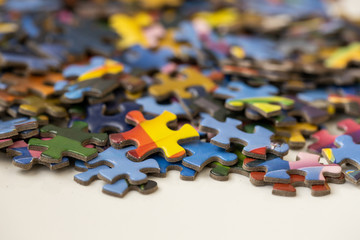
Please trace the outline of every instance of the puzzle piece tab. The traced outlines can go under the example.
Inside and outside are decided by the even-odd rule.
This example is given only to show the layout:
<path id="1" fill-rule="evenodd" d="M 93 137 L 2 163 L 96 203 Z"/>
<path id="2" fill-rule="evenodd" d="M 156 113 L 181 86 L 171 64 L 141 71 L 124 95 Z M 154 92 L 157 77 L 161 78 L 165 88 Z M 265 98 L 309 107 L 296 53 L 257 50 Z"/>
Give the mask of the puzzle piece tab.
<path id="1" fill-rule="evenodd" d="M 176 122 L 176 115 L 165 110 L 162 114 L 155 118 L 150 120 L 146 120 L 141 112 L 137 111 L 132 111 L 127 114 L 126 119 L 131 124 L 136 125 L 133 129 L 122 133 L 110 134 L 110 143 L 116 148 L 134 144 L 137 146 L 137 149 L 133 149 L 128 152 L 128 157 L 135 161 L 140 161 L 144 159 L 152 153 L 161 151 L 168 162 L 176 162 L 182 159 L 185 155 L 185 150 L 178 144 L 184 142 L 199 139 L 199 134 L 191 125 L 187 124 L 183 125 L 179 130 L 171 130 L 167 125 Z"/>
<path id="2" fill-rule="evenodd" d="M 184 166 L 181 162 L 182 161 L 172 163 L 167 161 L 166 160 L 166 159 L 160 156 L 155 156 L 151 158 L 155 159 L 158 163 L 160 168 L 160 173 L 158 174 L 154 174 L 155 176 L 166 177 L 167 171 L 171 170 L 175 170 L 180 171 L 180 177 L 182 180 L 191 181 L 195 180 L 197 173 L 196 171 L 190 168 Z"/>
<path id="3" fill-rule="evenodd" d="M 35 117 L 40 115 L 41 114 L 46 113 L 53 117 L 57 117 L 60 118 L 65 117 L 67 116 L 67 112 L 65 108 L 61 106 L 60 105 L 60 101 L 57 99 L 43 99 L 39 97 L 35 96 L 30 96 L 20 100 L 20 105 L 18 111 L 22 114 Z"/>
<path id="4" fill-rule="evenodd" d="M 286 155 L 289 149 L 288 144 L 280 144 L 271 142 L 271 138 L 274 134 L 270 131 L 260 126 L 256 126 L 254 133 L 247 133 L 238 129 L 242 125 L 241 121 L 230 118 L 227 118 L 225 122 L 221 122 L 216 120 L 207 114 L 202 114 L 203 118 L 200 124 L 200 130 L 206 132 L 217 134 L 211 139 L 211 143 L 226 149 L 230 149 L 230 142 L 238 143 L 244 146 L 243 153 L 245 155 L 263 159 L 266 159 L 266 153 L 272 153 L 281 156 Z"/>
<path id="5" fill-rule="evenodd" d="M 301 148 L 305 146 L 306 141 L 303 135 L 304 134 L 309 135 L 313 133 L 317 130 L 317 126 L 307 123 L 296 123 L 295 125 L 291 125 L 286 127 L 276 127 L 276 134 L 288 138 L 288 143 L 290 147 L 296 149 Z"/>

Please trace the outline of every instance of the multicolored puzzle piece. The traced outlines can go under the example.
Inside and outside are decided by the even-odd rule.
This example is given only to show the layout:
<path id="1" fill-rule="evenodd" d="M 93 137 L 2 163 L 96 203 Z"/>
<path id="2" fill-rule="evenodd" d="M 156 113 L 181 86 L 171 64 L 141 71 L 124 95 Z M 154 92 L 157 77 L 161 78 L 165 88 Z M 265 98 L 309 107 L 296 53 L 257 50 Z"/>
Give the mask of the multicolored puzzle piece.
<path id="1" fill-rule="evenodd" d="M 132 129 L 126 132 L 113 134 L 110 134 L 110 141 L 112 146 L 116 148 L 134 144 L 137 146 L 137 149 L 132 149 L 126 155 L 133 160 L 140 161 L 144 159 L 152 153 L 161 151 L 168 162 L 176 162 L 182 159 L 185 155 L 185 150 L 178 144 L 184 142 L 199 139 L 199 134 L 191 125 L 187 124 L 183 125 L 179 130 L 173 130 L 167 127 L 171 124 L 176 123 L 176 115 L 165 110 L 162 114 L 155 118 L 150 120 L 146 120 L 141 112 L 137 111 L 131 111 L 126 116 L 126 121 L 136 126 Z"/>

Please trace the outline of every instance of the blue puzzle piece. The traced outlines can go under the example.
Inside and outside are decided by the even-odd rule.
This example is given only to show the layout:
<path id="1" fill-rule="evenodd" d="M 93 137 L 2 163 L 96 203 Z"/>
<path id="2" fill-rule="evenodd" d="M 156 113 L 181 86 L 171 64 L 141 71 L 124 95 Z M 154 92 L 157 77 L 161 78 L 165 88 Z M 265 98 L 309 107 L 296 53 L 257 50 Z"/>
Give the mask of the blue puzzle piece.
<path id="1" fill-rule="evenodd" d="M 309 90 L 305 92 L 300 93 L 297 95 L 298 99 L 299 99 L 306 102 L 312 102 L 320 100 L 327 101 L 329 95 L 325 89 L 318 89 L 316 90 Z"/>
<path id="2" fill-rule="evenodd" d="M 131 150 L 135 149 L 135 147 L 129 147 L 121 149 L 117 149 L 110 147 L 104 151 L 99 153 L 97 157 L 88 162 L 87 162 L 90 167 L 94 166 L 95 167 L 103 164 L 108 165 L 111 169 L 104 169 L 99 171 L 99 178 L 100 178 L 109 183 L 113 183 L 120 179 L 125 178 L 132 184 L 141 184 L 147 182 L 147 175 L 144 173 L 156 173 L 160 171 L 158 163 L 153 159 L 148 159 L 144 161 L 140 162 L 133 162 L 127 158 L 126 153 Z"/>
<path id="3" fill-rule="evenodd" d="M 227 101 L 239 100 L 247 98 L 258 97 L 266 97 L 274 95 L 278 93 L 278 89 L 274 86 L 270 85 L 264 85 L 260 87 L 257 88 L 251 87 L 246 84 L 242 82 L 231 82 L 225 87 L 219 86 L 214 92 L 215 95 L 227 99 Z"/>
<path id="4" fill-rule="evenodd" d="M 36 12 L 53 11 L 58 10 L 62 5 L 61 1 L 57 0 L 50 0 L 52 1 L 46 0 L 25 0 L 27 1 L 19 0 L 9 0 L 5 2 L 5 7 L 7 10 L 21 12 Z"/>
<path id="5" fill-rule="evenodd" d="M 63 157 L 61 162 L 57 163 L 48 163 L 42 162 L 37 158 L 31 155 L 31 154 L 27 147 L 21 147 L 17 148 L 8 148 L 13 151 L 17 152 L 18 156 L 14 156 L 13 158 L 13 162 L 15 166 L 28 170 L 32 168 L 34 164 L 41 164 L 46 166 L 50 168 L 50 170 L 53 170 L 68 166 L 69 164 L 69 160 L 67 157 Z"/>
<path id="6" fill-rule="evenodd" d="M 276 43 L 268 39 L 264 38 L 245 36 L 247 37 L 241 36 L 237 36 L 229 35 L 224 37 L 225 41 L 230 45 L 235 46 L 240 46 L 245 52 L 246 56 L 254 59 L 259 61 L 270 60 L 278 60 L 280 61 L 284 59 L 283 54 L 279 51 L 277 49 Z"/>
<path id="7" fill-rule="evenodd" d="M 129 190 L 134 189 L 144 194 L 154 192 L 157 188 L 157 183 L 153 181 L 149 180 L 146 184 L 140 185 L 138 186 L 129 184 L 125 179 L 121 179 L 112 184 L 105 184 L 103 187 L 103 192 L 111 195 L 119 197 L 123 197 Z M 98 179 L 98 175 L 101 171 L 105 170 L 109 170 L 110 167 L 103 165 L 98 166 L 94 168 L 87 168 L 84 162 L 77 160 L 75 162 L 75 168 L 80 171 L 85 171 L 74 176 L 74 180 L 79 183 L 83 185 L 88 185 L 94 180 Z"/>
<path id="8" fill-rule="evenodd" d="M 197 170 L 195 171 L 200 171 L 208 164 L 212 162 L 217 161 L 224 165 L 229 166 L 236 164 L 238 160 L 237 155 L 233 153 L 226 152 L 225 150 L 210 143 L 203 142 L 197 141 L 199 142 L 193 142 L 182 145 L 187 151 L 191 153 L 191 156 L 188 156 L 183 159 L 183 164 L 188 167 Z"/>
<path id="9" fill-rule="evenodd" d="M 136 98 L 136 103 L 140 104 L 143 108 L 143 112 L 156 116 L 161 114 L 166 110 L 173 113 L 178 117 L 182 117 L 186 116 L 186 113 L 182 107 L 180 103 L 174 101 L 169 104 L 158 104 L 154 97 L 147 96 L 137 99 Z"/>
<path id="10" fill-rule="evenodd" d="M 175 35 L 175 40 L 181 42 L 186 42 L 190 44 L 193 48 L 197 49 L 201 49 L 202 47 L 202 43 L 200 39 L 199 40 L 198 35 L 195 30 L 191 22 L 187 21 L 180 22 L 178 30 Z"/>
<path id="11" fill-rule="evenodd" d="M 31 129 L 33 129 L 37 128 L 38 124 L 36 120 L 32 118 L 28 119 L 30 118 L 19 118 L 6 121 L 4 121 L 0 120 L 0 139 L 1 139 L 17 135 L 19 132 Z"/>
<path id="12" fill-rule="evenodd" d="M 200 124 L 200 130 L 205 132 L 209 132 L 216 133 L 216 136 L 211 139 L 211 143 L 226 149 L 230 148 L 230 142 L 239 143 L 245 146 L 243 149 L 243 154 L 255 158 L 266 159 L 266 153 L 272 153 L 276 155 L 281 156 L 286 155 L 290 147 L 286 144 L 271 143 L 271 138 L 274 133 L 260 126 L 255 126 L 255 130 L 254 133 L 247 133 L 242 131 L 238 129 L 242 124 L 242 122 L 238 120 L 230 118 L 226 118 L 225 122 L 218 121 L 207 114 L 202 114 L 202 120 Z"/>
<path id="13" fill-rule="evenodd" d="M 55 91 L 65 91 L 61 99 L 64 102 L 77 103 L 82 102 L 85 96 L 97 97 L 98 98 L 102 97 L 109 93 L 115 89 L 120 86 L 120 82 L 116 79 L 111 79 L 95 78 L 84 81 L 76 82 L 72 84 L 67 85 L 62 81 L 55 86 Z"/>
<path id="14" fill-rule="evenodd" d="M 149 50 L 144 48 L 139 45 L 134 45 L 126 50 L 122 55 L 120 61 L 127 65 L 133 69 L 140 69 L 146 71 L 154 69 L 160 69 L 168 63 L 170 58 L 174 56 L 172 50 L 165 48 L 161 48 L 156 51 Z"/>
<path id="15" fill-rule="evenodd" d="M 120 111 L 119 113 L 112 115 L 105 115 L 105 110 L 106 108 L 104 104 L 99 104 L 91 105 L 87 107 L 87 115 L 84 121 L 88 122 L 88 127 L 91 133 L 96 133 L 103 132 L 109 130 L 115 130 L 118 132 L 122 132 L 130 130 L 133 126 L 126 123 L 125 118 L 127 113 L 133 110 L 140 110 L 140 105 L 131 102 L 120 103 L 118 108 Z"/>
<path id="16" fill-rule="evenodd" d="M 198 173 L 194 170 L 184 166 L 181 162 L 175 162 L 173 163 L 166 161 L 166 159 L 160 156 L 157 155 L 152 158 L 154 159 L 158 162 L 160 169 L 160 176 L 166 176 L 166 174 L 168 170 L 172 170 L 174 169 L 180 171 L 180 178 L 183 180 L 194 180 L 197 174 Z"/>

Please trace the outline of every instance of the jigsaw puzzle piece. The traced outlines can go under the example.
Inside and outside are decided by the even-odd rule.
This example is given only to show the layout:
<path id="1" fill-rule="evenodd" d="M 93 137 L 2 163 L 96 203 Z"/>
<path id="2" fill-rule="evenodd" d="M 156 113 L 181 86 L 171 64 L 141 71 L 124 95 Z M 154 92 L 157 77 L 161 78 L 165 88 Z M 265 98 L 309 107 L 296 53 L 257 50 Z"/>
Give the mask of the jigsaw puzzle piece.
<path id="1" fill-rule="evenodd" d="M 288 143 L 290 147 L 296 149 L 301 148 L 305 146 L 306 141 L 303 135 L 303 134 L 308 135 L 312 134 L 313 133 L 317 130 L 317 126 L 312 124 L 306 123 L 296 123 L 295 125 L 291 125 L 286 127 L 276 127 L 276 134 L 280 136 L 284 136 L 284 137 L 288 138 Z"/>
<path id="2" fill-rule="evenodd" d="M 144 184 L 140 185 L 132 185 L 126 179 L 121 179 L 112 184 L 104 184 L 102 191 L 107 194 L 118 197 L 123 197 L 131 190 L 135 190 L 143 194 L 149 194 L 157 190 L 157 183 L 151 180 L 150 180 Z M 77 160 L 75 162 L 75 169 L 83 172 L 74 176 L 74 180 L 78 183 L 86 186 L 95 180 L 99 179 L 98 175 L 101 170 L 109 169 L 109 167 L 105 165 L 101 165 L 95 168 L 87 168 L 84 162 Z"/>
<path id="3" fill-rule="evenodd" d="M 149 87 L 149 94 L 159 100 L 163 100 L 169 98 L 172 94 L 179 98 L 191 98 L 192 94 L 188 90 L 190 87 L 201 86 L 208 92 L 211 92 L 216 86 L 214 82 L 196 70 L 191 68 L 184 68 L 180 73 L 186 76 L 183 79 L 179 78 L 175 78 L 163 73 L 158 74 L 155 76 L 161 83 L 159 84 L 155 84 Z"/>
<path id="4" fill-rule="evenodd" d="M 233 153 L 227 152 L 225 150 L 210 143 L 202 142 L 193 142 L 182 145 L 187 151 L 187 152 L 191 154 L 183 159 L 183 165 L 199 172 L 208 164 L 214 162 L 219 162 L 224 165 L 229 166 L 233 165 L 237 163 L 237 155 Z"/>
<path id="5" fill-rule="evenodd" d="M 59 82 L 55 87 L 56 90 L 60 92 L 65 92 L 61 98 L 61 101 L 65 103 L 79 103 L 83 101 L 85 96 L 92 97 L 101 98 L 110 93 L 114 90 L 119 87 L 120 83 L 117 79 L 113 79 L 95 78 L 96 79 L 91 79 L 83 81 L 77 81 L 71 84 L 67 85 L 66 82 Z"/>
<path id="6" fill-rule="evenodd" d="M 25 118 L 18 118 L 6 121 L 4 121 L 0 120 L 0 139 L 8 138 L 14 136 L 18 135 L 22 131 L 34 129 L 38 127 L 38 123 L 35 119 L 31 118 L 27 118 L 23 117 Z"/>
<path id="7" fill-rule="evenodd" d="M 126 153 L 131 150 L 135 149 L 134 147 L 130 147 L 121 149 L 117 149 L 110 147 L 104 151 L 100 153 L 97 157 L 89 161 L 88 164 L 90 167 L 94 167 L 105 164 L 111 168 L 100 170 L 98 174 L 99 178 L 109 183 L 113 183 L 120 179 L 125 178 L 132 184 L 142 184 L 147 182 L 147 175 L 144 173 L 155 173 L 160 172 L 159 166 L 156 160 L 152 159 L 148 159 L 141 162 L 134 162 L 127 158 Z"/>
<path id="8" fill-rule="evenodd" d="M 335 148 L 335 143 L 334 145 L 335 140 L 338 135 L 332 135 L 325 129 L 323 129 L 311 135 L 311 138 L 316 139 L 316 142 L 308 146 L 308 151 L 313 152 L 311 153 L 321 154 L 323 148 Z"/>
<path id="9" fill-rule="evenodd" d="M 216 134 L 211 140 L 211 143 L 218 146 L 226 149 L 230 149 L 230 143 L 238 143 L 244 146 L 243 154 L 257 158 L 266 159 L 266 153 L 272 153 L 276 155 L 282 156 L 287 154 L 289 148 L 287 144 L 282 144 L 272 143 L 271 138 L 274 134 L 270 131 L 260 126 L 256 126 L 254 133 L 247 133 L 238 129 L 242 124 L 242 122 L 238 120 L 230 118 L 227 118 L 225 122 L 218 121 L 207 114 L 202 115 L 203 118 L 200 124 L 200 131 L 208 132 Z"/>
<path id="10" fill-rule="evenodd" d="M 173 130 L 168 128 L 167 125 L 172 123 L 176 123 L 176 115 L 165 110 L 162 114 L 155 118 L 150 120 L 146 120 L 141 112 L 137 111 L 131 111 L 126 115 L 126 120 L 135 126 L 134 128 L 126 132 L 113 134 L 110 134 L 110 142 L 113 147 L 117 148 L 132 144 L 134 144 L 138 147 L 129 151 L 127 156 L 135 161 L 140 161 L 144 159 L 152 153 L 161 151 L 168 162 L 176 162 L 182 159 L 185 155 L 185 150 L 177 143 L 179 142 L 183 143 L 192 140 L 199 139 L 199 134 L 191 125 L 187 124 L 183 125 L 179 130 Z"/>
<path id="11" fill-rule="evenodd" d="M 51 170 L 56 170 L 64 167 L 69 166 L 69 159 L 65 157 L 63 158 L 62 159 L 60 163 L 51 163 L 43 162 L 39 159 L 41 154 L 41 151 L 37 151 L 31 150 L 28 149 L 28 145 L 25 141 L 21 140 L 15 142 L 10 146 L 6 149 L 7 154 L 12 157 L 13 157 L 13 165 L 14 165 L 21 168 L 26 170 L 30 170 L 33 166 L 34 165 L 39 164 L 43 165 L 47 167 Z M 49 140 L 47 139 L 42 139 L 45 140 Z"/>
<path id="12" fill-rule="evenodd" d="M 39 97 L 35 96 L 30 96 L 20 100 L 20 105 L 18 111 L 22 114 L 35 117 L 40 115 L 44 113 L 46 113 L 53 117 L 62 118 L 67 116 L 67 112 L 65 108 L 61 106 L 60 105 L 60 101 L 57 99 L 43 99 Z"/>
<path id="13" fill-rule="evenodd" d="M 153 51 L 149 49 L 146 49 L 138 45 L 134 45 L 127 49 L 123 54 L 119 60 L 128 66 L 133 69 L 140 69 L 144 71 L 147 71 L 156 69 L 160 69 L 165 66 L 174 55 L 170 48 L 161 48 L 157 51 Z"/>
<path id="14" fill-rule="evenodd" d="M 104 58 L 104 57 L 97 56 L 91 58 L 88 65 L 71 65 L 67 67 L 63 70 L 63 77 L 68 78 L 76 77 L 78 81 L 82 81 L 91 79 L 95 78 L 99 78 L 103 77 L 107 75 L 118 75 L 123 71 L 124 67 L 121 63 L 113 60 Z"/>
<path id="15" fill-rule="evenodd" d="M 115 114 L 109 115 L 105 115 L 106 107 L 104 104 L 99 104 L 91 105 L 87 107 L 87 117 L 83 120 L 88 123 L 88 125 L 90 132 L 95 133 L 114 130 L 117 132 L 122 132 L 130 130 L 133 127 L 125 122 L 125 118 L 128 112 L 135 110 L 139 110 L 141 108 L 138 104 L 131 102 L 126 102 L 118 105 L 119 112 Z"/>
<path id="16" fill-rule="evenodd" d="M 351 136 L 354 142 L 356 143 L 360 143 L 360 124 L 359 124 L 355 121 L 353 119 L 347 118 L 349 119 L 345 119 L 337 123 L 338 128 L 339 128 L 345 131 L 344 134 L 347 135 Z"/>
<path id="17" fill-rule="evenodd" d="M 135 100 L 136 103 L 141 105 L 143 108 L 143 112 L 144 112 L 151 115 L 157 116 L 161 114 L 165 111 L 168 111 L 173 113 L 178 117 L 182 117 L 183 119 L 186 115 L 186 113 L 182 107 L 181 104 L 175 101 L 171 101 L 171 103 L 165 104 L 161 104 L 157 102 L 154 98 L 149 96 L 144 96 L 146 97 L 139 98 Z"/>
<path id="18" fill-rule="evenodd" d="M 41 128 L 41 137 L 52 137 L 52 139 L 46 141 L 34 138 L 30 139 L 29 144 L 29 150 L 35 150 L 42 151 L 40 158 L 41 161 L 51 163 L 56 163 L 60 162 L 63 156 L 73 157 L 80 160 L 84 161 L 88 161 L 93 158 L 97 157 L 97 150 L 94 148 L 87 148 L 83 146 L 90 144 L 94 144 L 100 146 L 104 146 L 107 141 L 107 134 L 103 133 L 89 133 L 84 131 L 89 126 L 84 122 L 77 121 L 69 128 L 61 128 L 50 124 L 45 126 Z"/>

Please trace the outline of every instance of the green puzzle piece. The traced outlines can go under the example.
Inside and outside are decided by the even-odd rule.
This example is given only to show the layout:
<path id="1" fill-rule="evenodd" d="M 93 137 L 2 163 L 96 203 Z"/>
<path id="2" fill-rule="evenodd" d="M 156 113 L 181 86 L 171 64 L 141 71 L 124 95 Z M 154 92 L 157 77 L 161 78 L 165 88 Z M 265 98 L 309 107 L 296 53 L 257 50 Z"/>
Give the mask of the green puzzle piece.
<path id="1" fill-rule="evenodd" d="M 38 150 L 43 151 L 40 157 L 41 161 L 52 163 L 61 162 L 62 157 L 67 156 L 75 158 L 80 160 L 87 161 L 91 160 L 97 156 L 97 150 L 94 148 L 83 147 L 88 144 L 94 144 L 100 146 L 104 146 L 106 143 L 108 138 L 106 133 L 89 133 L 87 130 L 88 124 L 85 122 L 75 121 L 71 128 L 63 128 L 52 125 L 48 125 L 41 128 L 41 137 L 54 137 L 50 140 L 43 140 L 34 138 L 30 139 L 29 144 L 29 149 L 34 150 Z"/>
<path id="2" fill-rule="evenodd" d="M 268 97 L 259 97 L 240 99 L 234 100 L 230 100 L 226 103 L 226 107 L 230 109 L 231 110 L 238 111 L 243 109 L 246 103 L 250 108 L 251 108 L 258 112 L 264 116 L 267 117 L 274 116 L 279 114 L 282 108 L 287 109 L 291 108 L 293 106 L 294 102 L 292 99 L 278 96 L 272 96 Z"/>
<path id="3" fill-rule="evenodd" d="M 242 154 L 242 148 L 240 149 L 237 148 L 234 152 L 238 157 L 238 161 L 235 165 L 231 166 L 225 166 L 220 163 L 216 162 L 215 161 L 212 165 L 213 169 L 210 171 L 210 175 L 213 179 L 221 181 L 225 181 L 228 180 L 229 174 L 232 173 L 237 173 L 245 176 L 249 176 L 249 172 L 244 169 L 243 168 L 243 162 L 246 157 L 246 156 Z"/>

